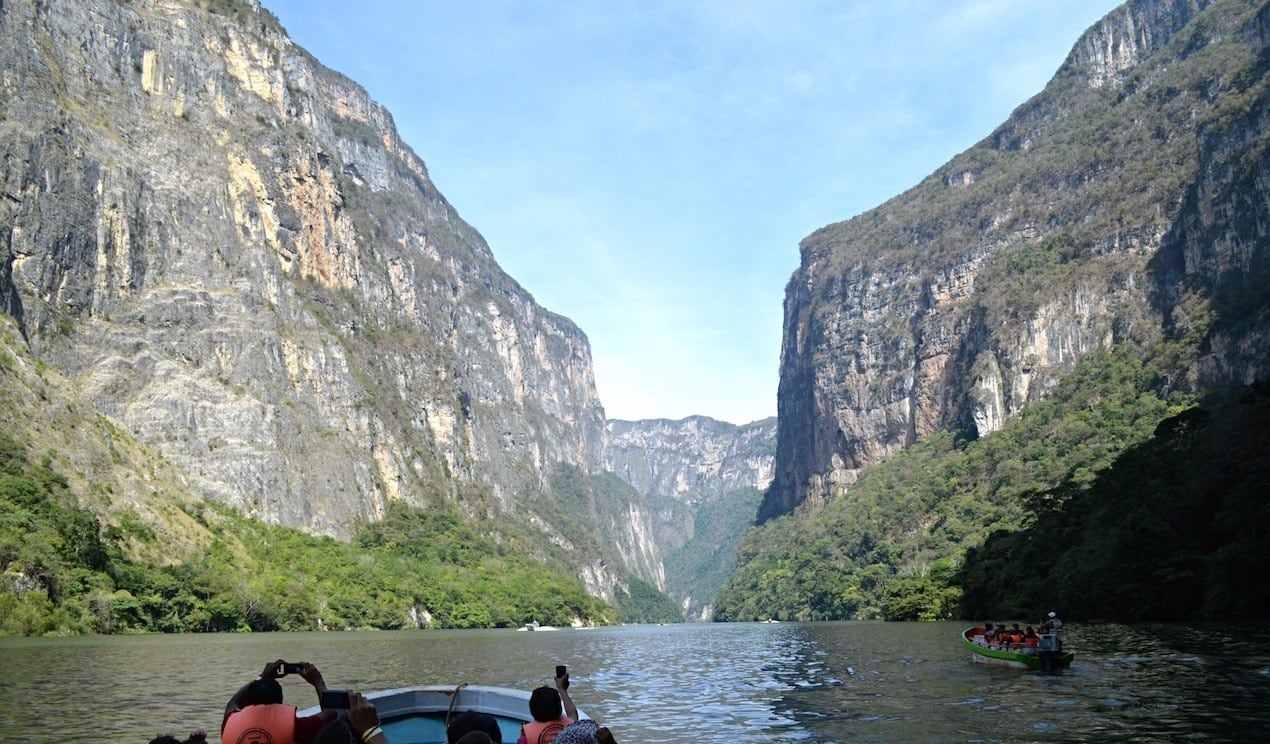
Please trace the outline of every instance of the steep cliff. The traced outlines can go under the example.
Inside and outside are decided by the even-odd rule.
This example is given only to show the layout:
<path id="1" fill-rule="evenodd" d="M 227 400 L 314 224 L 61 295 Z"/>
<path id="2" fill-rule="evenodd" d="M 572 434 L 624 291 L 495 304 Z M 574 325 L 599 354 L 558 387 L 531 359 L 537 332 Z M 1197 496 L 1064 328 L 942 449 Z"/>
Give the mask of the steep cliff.
<path id="1" fill-rule="evenodd" d="M 486 244 L 434 187 L 423 162 L 398 136 L 390 115 L 355 84 L 311 59 L 257 3 L 172 0 L 4 1 L 0 12 L 0 296 L 33 354 L 65 378 L 103 415 L 125 427 L 171 462 L 193 492 L 273 522 L 340 537 L 382 514 L 393 499 L 420 506 L 454 495 L 466 482 L 486 485 L 502 510 L 531 509 L 558 462 L 593 470 L 600 465 L 604 434 L 587 339 L 571 321 L 547 311 L 499 268 Z"/>
<path id="2" fill-rule="evenodd" d="M 678 420 L 608 421 L 604 468 L 622 477 L 646 498 L 652 516 L 653 538 L 664 564 L 664 580 L 658 585 L 679 602 L 687 620 L 708 620 L 711 616 L 711 602 L 732 568 L 737 543 L 751 522 L 762 490 L 770 484 L 775 447 L 776 419 L 768 419 L 739 426 L 701 416 Z"/>
<path id="3" fill-rule="evenodd" d="M 1084 34 L 1045 91 L 1023 105 L 996 131 L 903 195 L 851 220 L 823 228 L 802 241 L 800 266 L 788 284 L 778 406 L 779 426 L 774 482 L 759 512 L 764 520 L 840 493 L 855 481 L 862 468 L 947 428 L 968 439 L 991 433 L 1043 395 L 1088 352 L 1122 341 L 1174 340 L 1200 355 L 1187 376 L 1169 383 L 1205 389 L 1249 381 L 1267 372 L 1266 258 L 1270 172 L 1267 156 L 1267 7 L 1247 0 L 1133 0 L 1110 14 Z"/>

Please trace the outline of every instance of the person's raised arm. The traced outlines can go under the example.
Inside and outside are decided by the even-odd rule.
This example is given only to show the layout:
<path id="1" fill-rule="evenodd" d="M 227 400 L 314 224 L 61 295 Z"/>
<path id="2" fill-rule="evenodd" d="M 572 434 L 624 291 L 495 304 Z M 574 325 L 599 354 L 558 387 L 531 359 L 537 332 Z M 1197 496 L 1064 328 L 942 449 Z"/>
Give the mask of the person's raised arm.
<path id="1" fill-rule="evenodd" d="M 571 699 L 567 691 L 569 676 L 567 672 L 563 676 L 555 678 L 555 685 L 561 698 L 564 708 L 564 715 L 574 721 L 578 721 L 578 713 L 575 705 Z"/>

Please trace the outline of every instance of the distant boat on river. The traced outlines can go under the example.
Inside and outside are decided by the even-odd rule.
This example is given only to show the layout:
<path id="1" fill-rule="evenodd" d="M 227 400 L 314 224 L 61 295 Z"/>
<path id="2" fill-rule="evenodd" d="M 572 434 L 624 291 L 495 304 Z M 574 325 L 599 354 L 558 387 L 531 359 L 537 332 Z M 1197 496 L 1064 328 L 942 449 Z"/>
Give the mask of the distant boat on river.
<path id="1" fill-rule="evenodd" d="M 985 628 L 976 626 L 966 629 L 962 636 L 964 645 L 971 653 L 971 661 L 1010 668 L 1048 671 L 1068 668 L 1074 659 L 1074 653 L 1061 651 L 1061 638 L 1056 638 L 1054 634 L 1041 634 L 1035 647 L 1021 644 L 988 645 L 985 639 Z"/>
<path id="2" fill-rule="evenodd" d="M 553 626 L 548 626 L 540 625 L 539 621 L 534 621 L 531 623 L 526 623 L 523 627 L 516 629 L 519 631 L 556 631 L 560 628 Z"/>

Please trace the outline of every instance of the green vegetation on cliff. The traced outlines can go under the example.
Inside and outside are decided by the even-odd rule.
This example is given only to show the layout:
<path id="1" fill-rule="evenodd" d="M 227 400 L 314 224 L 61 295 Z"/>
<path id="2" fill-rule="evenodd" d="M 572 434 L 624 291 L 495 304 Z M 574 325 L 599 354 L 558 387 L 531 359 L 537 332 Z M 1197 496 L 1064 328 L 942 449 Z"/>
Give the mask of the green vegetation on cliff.
<path id="1" fill-rule="evenodd" d="M 1089 485 L 1126 447 L 1145 441 L 1162 419 L 1187 407 L 1189 399 L 1161 389 L 1174 354 L 1159 353 L 1145 358 L 1135 346 L 1125 345 L 1089 354 L 1047 399 L 1033 405 L 1003 430 L 969 443 L 946 431 L 870 469 L 844 496 L 752 528 L 738 551 L 738 568 L 716 602 L 716 620 L 794 619 L 811 620 L 868 618 L 941 620 L 959 613 L 960 593 L 952 579 L 967 548 L 981 545 L 994 530 L 1017 531 L 1029 525 L 1032 494 L 1061 486 L 1080 489 Z"/>
<path id="2" fill-rule="evenodd" d="M 620 620 L 625 623 L 681 622 L 684 615 L 674 601 L 651 584 L 620 568 L 627 563 L 617 554 L 612 534 L 630 528 L 631 515 L 627 506 L 639 497 L 632 487 L 613 473 L 589 475 L 575 467 L 561 464 L 555 468 L 551 481 L 552 504 L 539 504 L 538 511 L 566 536 L 575 555 L 584 555 L 602 564 L 606 570 L 620 572 L 622 576 L 615 591 Z"/>
<path id="3" fill-rule="evenodd" d="M 1150 439 L 1130 447 L 1085 489 L 1069 483 L 1027 497 L 1030 525 L 1021 531 L 996 530 L 981 548 L 972 549 L 952 582 L 962 587 L 962 614 L 977 617 L 1025 616 L 1049 604 L 1062 607 L 1067 616 L 1126 620 L 1263 620 L 1270 612 L 1270 509 L 1266 509 L 1270 483 L 1270 387 L 1261 383 L 1236 400 L 1213 409 L 1193 408 L 1163 421 Z"/>
<path id="4" fill-rule="evenodd" d="M 152 528 L 135 521 L 104 529 L 93 513 L 78 507 L 66 489 L 66 478 L 50 467 L 51 456 L 33 462 L 21 441 L 0 434 L 0 566 L 5 566 L 0 591 L 0 635 L 208 631 L 250 631 L 414 627 L 411 618 L 428 627 L 472 628 L 518 626 L 531 620 L 566 626 L 576 618 L 590 623 L 614 623 L 614 610 L 587 594 L 567 573 L 530 560 L 524 532 L 514 525 L 469 520 L 442 504 L 424 511 L 393 504 L 384 520 L 362 530 L 352 544 L 316 537 L 243 517 L 228 509 L 203 503 L 190 511 L 209 534 L 208 545 L 174 563 L 163 566 L 128 558 L 124 544 L 157 542 Z"/>

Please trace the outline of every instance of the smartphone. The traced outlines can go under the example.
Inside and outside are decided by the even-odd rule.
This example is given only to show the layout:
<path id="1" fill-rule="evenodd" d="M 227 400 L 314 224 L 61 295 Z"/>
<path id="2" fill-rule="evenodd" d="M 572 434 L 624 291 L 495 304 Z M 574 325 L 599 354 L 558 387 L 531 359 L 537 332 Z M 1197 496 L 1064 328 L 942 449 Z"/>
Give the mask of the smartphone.
<path id="1" fill-rule="evenodd" d="M 565 678 L 562 684 L 562 688 L 567 690 L 569 685 L 569 681 L 567 677 L 567 667 L 564 665 L 557 665 L 555 669 L 555 678 Z"/>
<path id="2" fill-rule="evenodd" d="M 284 662 L 283 667 L 283 675 L 297 674 L 301 672 L 303 663 L 294 663 Z"/>
<path id="3" fill-rule="evenodd" d="M 320 707 L 324 709 L 345 709 L 349 708 L 349 692 L 344 690 L 326 690 L 321 693 L 320 702 Z"/>

